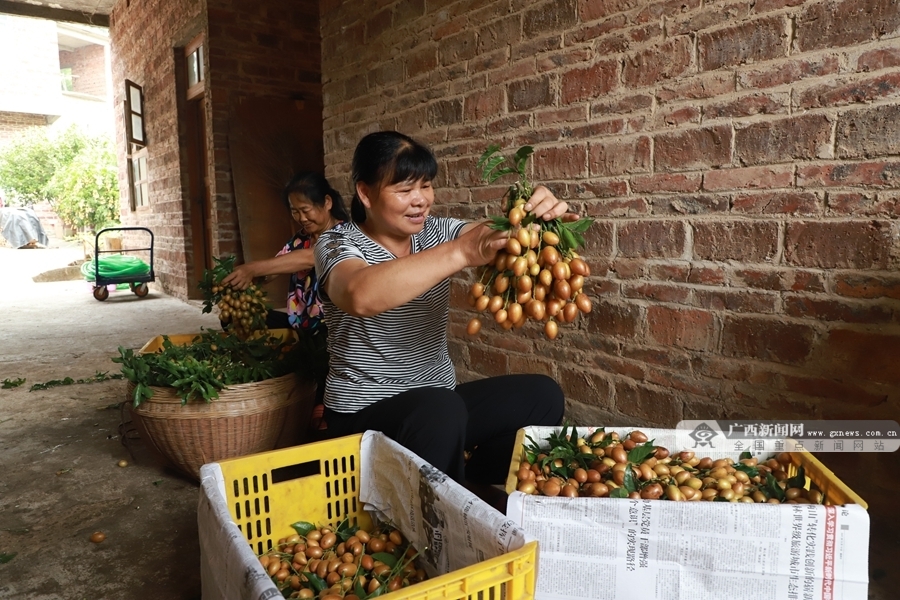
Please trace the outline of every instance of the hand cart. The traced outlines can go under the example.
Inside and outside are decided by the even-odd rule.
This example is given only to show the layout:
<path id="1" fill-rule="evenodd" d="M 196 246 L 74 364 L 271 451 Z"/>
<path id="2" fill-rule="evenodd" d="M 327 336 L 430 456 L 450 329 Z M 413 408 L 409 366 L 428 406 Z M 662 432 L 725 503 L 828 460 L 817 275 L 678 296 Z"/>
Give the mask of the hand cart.
<path id="1" fill-rule="evenodd" d="M 151 230 L 145 227 L 111 227 L 102 229 L 96 233 L 95 238 L 94 259 L 94 282 L 93 295 L 96 300 L 103 301 L 107 299 L 109 295 L 108 285 L 127 283 L 134 294 L 140 298 L 145 297 L 149 291 L 148 282 L 155 281 L 155 277 L 153 257 L 154 236 Z M 138 274 L 115 276 L 102 276 L 99 268 L 100 254 L 124 254 L 128 252 L 138 252 L 140 251 L 149 251 L 149 271 L 145 274 Z M 102 234 L 121 231 L 141 231 L 149 235 L 149 246 L 138 248 L 123 248 L 111 250 L 101 250 L 99 241 Z"/>

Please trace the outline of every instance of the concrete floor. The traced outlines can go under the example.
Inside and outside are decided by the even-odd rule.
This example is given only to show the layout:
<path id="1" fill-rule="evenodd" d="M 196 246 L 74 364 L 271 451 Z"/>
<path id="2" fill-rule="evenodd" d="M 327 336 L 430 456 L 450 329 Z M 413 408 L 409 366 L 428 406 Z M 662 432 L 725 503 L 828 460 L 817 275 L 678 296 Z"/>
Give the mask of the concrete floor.
<path id="1" fill-rule="evenodd" d="M 60 247 L 56 241 L 50 249 L 16 250 L 0 246 L 0 380 L 26 378 L 24 386 L 0 392 L 0 554 L 17 553 L 10 562 L 0 565 L 0 597 L 31 600 L 148 598 L 189 600 L 201 597 L 196 516 L 198 485 L 162 467 L 139 440 L 129 441 L 134 457 L 120 441 L 119 428 L 122 418 L 118 405 L 125 397 L 123 380 L 58 387 L 43 391 L 28 392 L 30 385 L 55 379 L 91 377 L 99 371 L 118 372 L 118 366 L 110 361 L 118 346 L 137 348 L 159 333 L 186 333 L 219 326 L 216 318 L 201 314 L 200 308 L 154 291 L 141 300 L 128 291 L 113 291 L 106 302 L 95 301 L 85 281 L 34 283 L 30 277 L 83 258 L 81 245 Z M 106 533 L 106 540 L 98 545 L 88 541 L 94 530 Z M 121 458 L 130 464 L 123 469 L 116 464 Z"/>
<path id="2" fill-rule="evenodd" d="M 198 486 L 161 465 L 139 440 L 130 440 L 127 448 L 120 441 L 119 426 L 123 417 L 117 405 L 124 399 L 124 384 L 121 380 L 59 387 L 29 393 L 29 386 L 53 379 L 90 377 L 100 371 L 118 372 L 111 359 L 119 345 L 136 349 L 159 333 L 185 333 L 219 325 L 214 317 L 201 314 L 199 304 L 185 303 L 155 291 L 142 300 L 127 291 L 114 291 L 104 304 L 94 300 L 85 281 L 34 283 L 31 277 L 82 258 L 82 247 L 55 243 L 47 250 L 15 250 L 0 246 L 0 380 L 26 378 L 23 386 L 0 391 L 0 554 L 17 553 L 11 561 L 0 565 L 0 598 L 36 600 L 90 600 L 140 597 L 167 600 L 191 600 L 201 597 L 196 516 Z M 895 600 L 900 588 L 900 524 L 894 504 L 900 493 L 896 454 L 820 454 L 820 458 L 871 505 L 870 600 Z M 88 541 L 93 531 L 103 531 L 107 537 L 100 545 Z M 120 458 L 130 462 L 124 469 L 116 466 Z"/>

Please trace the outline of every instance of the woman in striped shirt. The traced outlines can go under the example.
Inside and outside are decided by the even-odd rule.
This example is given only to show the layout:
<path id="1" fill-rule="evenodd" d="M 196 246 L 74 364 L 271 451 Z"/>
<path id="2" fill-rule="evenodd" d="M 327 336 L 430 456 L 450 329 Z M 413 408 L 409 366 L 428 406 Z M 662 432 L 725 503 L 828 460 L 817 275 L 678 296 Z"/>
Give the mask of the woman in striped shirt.
<path id="1" fill-rule="evenodd" d="M 451 276 L 462 269 L 487 264 L 506 243 L 506 235 L 481 224 L 429 215 L 435 198 L 432 183 L 437 173 L 437 163 L 429 148 L 398 132 L 386 131 L 365 135 L 355 150 L 352 167 L 355 188 L 350 221 L 320 235 L 315 247 L 315 269 L 319 276 L 331 359 L 325 394 L 326 418 L 331 436 L 379 430 L 457 480 L 489 485 L 504 482 L 517 430 L 523 425 L 558 425 L 563 417 L 564 395 L 555 380 L 542 375 L 507 375 L 458 384 L 446 344 Z M 544 187 L 537 188 L 525 208 L 548 220 L 563 215 L 568 207 Z M 466 462 L 464 451 L 473 453 Z"/>

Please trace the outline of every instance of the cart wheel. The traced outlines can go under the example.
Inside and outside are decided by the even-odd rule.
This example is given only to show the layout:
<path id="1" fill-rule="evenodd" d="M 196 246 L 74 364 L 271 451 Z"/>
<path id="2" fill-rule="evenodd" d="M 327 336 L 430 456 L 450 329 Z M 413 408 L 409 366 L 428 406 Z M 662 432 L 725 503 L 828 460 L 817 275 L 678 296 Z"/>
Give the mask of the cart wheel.
<path id="1" fill-rule="evenodd" d="M 149 286 L 145 283 L 141 283 L 137 285 L 132 284 L 132 290 L 135 295 L 142 298 L 146 296 L 149 292 Z"/>
<path id="2" fill-rule="evenodd" d="M 105 286 L 96 286 L 93 290 L 93 295 L 96 300 L 100 301 L 104 301 L 108 298 L 109 294 L 108 288 Z"/>

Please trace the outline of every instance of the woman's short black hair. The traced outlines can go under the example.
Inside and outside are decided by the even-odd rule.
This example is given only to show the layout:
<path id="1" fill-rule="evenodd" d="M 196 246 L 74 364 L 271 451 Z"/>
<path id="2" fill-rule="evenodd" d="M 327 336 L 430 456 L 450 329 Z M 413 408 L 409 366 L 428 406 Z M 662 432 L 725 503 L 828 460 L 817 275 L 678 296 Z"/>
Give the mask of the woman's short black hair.
<path id="1" fill-rule="evenodd" d="M 326 196 L 331 196 L 332 204 L 330 211 L 331 216 L 341 221 L 348 221 L 349 217 L 346 210 L 340 193 L 333 189 L 325 177 L 321 173 L 313 171 L 302 171 L 295 174 L 283 190 L 282 198 L 287 208 L 292 208 L 290 204 L 290 196 L 296 193 L 308 198 L 313 204 L 320 207 L 325 205 Z"/>
<path id="2" fill-rule="evenodd" d="M 356 191 L 356 184 L 361 182 L 373 187 L 380 187 L 406 181 L 431 181 L 437 176 L 438 164 L 431 150 L 423 144 L 404 134 L 394 131 L 381 131 L 368 134 L 362 138 L 356 147 L 352 161 L 352 177 L 354 193 L 351 203 L 351 215 L 355 223 L 363 223 L 366 219 L 365 208 Z"/>

